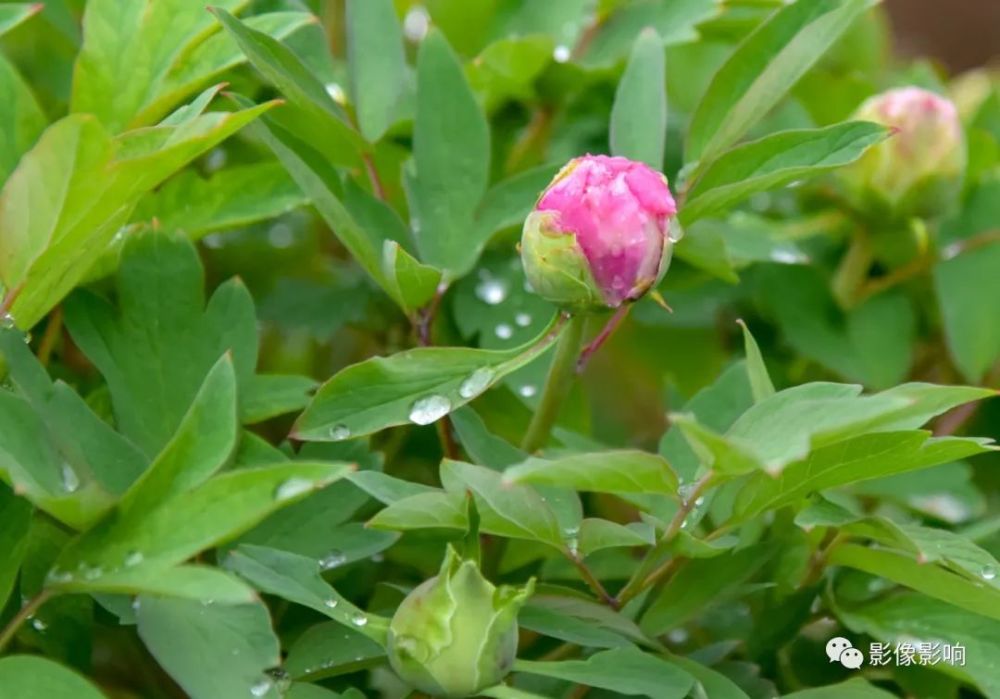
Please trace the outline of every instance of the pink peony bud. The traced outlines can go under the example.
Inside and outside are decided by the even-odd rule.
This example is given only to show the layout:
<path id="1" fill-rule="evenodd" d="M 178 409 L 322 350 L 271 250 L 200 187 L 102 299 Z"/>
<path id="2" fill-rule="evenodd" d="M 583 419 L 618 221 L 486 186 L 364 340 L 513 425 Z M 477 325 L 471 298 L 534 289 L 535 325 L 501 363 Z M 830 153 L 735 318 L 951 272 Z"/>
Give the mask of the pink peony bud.
<path id="1" fill-rule="evenodd" d="M 857 162 L 839 171 L 840 176 L 865 204 L 875 204 L 903 215 L 929 215 L 941 212 L 956 192 L 965 169 L 966 153 L 961 122 L 955 105 L 947 99 L 920 88 L 908 87 L 889 91 L 868 99 L 859 109 L 854 118 L 890 126 L 897 132 L 886 141 L 872 148 Z"/>
<path id="2" fill-rule="evenodd" d="M 663 276 L 669 263 L 672 245 L 669 230 L 676 207 L 665 177 L 644 164 L 619 157 L 587 155 L 570 161 L 541 195 L 534 210 L 525 221 L 521 243 L 521 254 L 528 281 L 536 292 L 554 303 L 577 310 L 615 307 L 641 297 Z"/>

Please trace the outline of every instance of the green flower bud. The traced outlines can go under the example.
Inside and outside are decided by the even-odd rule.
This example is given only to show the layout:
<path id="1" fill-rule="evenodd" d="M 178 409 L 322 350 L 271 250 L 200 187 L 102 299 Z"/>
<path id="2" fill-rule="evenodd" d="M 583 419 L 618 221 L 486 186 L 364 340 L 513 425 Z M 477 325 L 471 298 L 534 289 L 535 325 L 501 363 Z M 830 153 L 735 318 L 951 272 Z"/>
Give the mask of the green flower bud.
<path id="1" fill-rule="evenodd" d="M 422 692 L 439 697 L 467 697 L 502 681 L 511 669 L 516 655 L 518 640 L 517 614 L 533 590 L 534 580 L 521 588 L 506 586 L 496 587 L 485 578 L 474 561 L 464 560 L 449 546 L 439 574 L 418 586 L 401 603 L 390 623 L 387 648 L 390 664 L 401 679 Z"/>
<path id="2" fill-rule="evenodd" d="M 895 132 L 888 140 L 868 150 L 858 161 L 838 171 L 839 176 L 859 205 L 867 210 L 900 218 L 915 216 L 931 216 L 943 213 L 957 195 L 966 165 L 966 151 L 961 122 L 954 104 L 945 98 L 919 88 L 909 87 L 889 91 L 871 98 L 863 104 L 855 115 L 855 119 L 879 123 L 893 128 Z"/>

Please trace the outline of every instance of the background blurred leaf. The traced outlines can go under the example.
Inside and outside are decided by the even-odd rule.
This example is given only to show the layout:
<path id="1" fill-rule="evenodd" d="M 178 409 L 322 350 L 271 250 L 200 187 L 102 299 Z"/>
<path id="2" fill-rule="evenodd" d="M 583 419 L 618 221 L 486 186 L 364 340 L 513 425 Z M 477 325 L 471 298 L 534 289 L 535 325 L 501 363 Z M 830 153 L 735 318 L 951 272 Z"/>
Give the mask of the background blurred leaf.
<path id="1" fill-rule="evenodd" d="M 666 137 L 667 119 L 666 74 L 664 51 L 661 39 L 655 30 L 644 30 L 636 40 L 627 66 L 618 86 L 612 110 L 610 130 L 610 146 L 612 154 L 644 162 L 657 171 L 662 169 Z"/>

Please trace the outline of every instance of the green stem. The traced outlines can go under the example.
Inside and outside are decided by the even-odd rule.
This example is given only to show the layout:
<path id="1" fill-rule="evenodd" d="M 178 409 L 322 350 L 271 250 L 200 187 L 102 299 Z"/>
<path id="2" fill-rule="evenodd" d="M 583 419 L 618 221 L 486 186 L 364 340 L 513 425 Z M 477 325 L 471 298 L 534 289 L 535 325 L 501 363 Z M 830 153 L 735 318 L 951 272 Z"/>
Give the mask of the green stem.
<path id="1" fill-rule="evenodd" d="M 577 315 L 571 317 L 559 340 L 554 358 L 547 377 L 539 405 L 532 419 L 521 445 L 523 450 L 533 453 L 546 444 L 561 407 L 570 389 L 582 343 L 585 320 L 584 316 Z"/>
<path id="2" fill-rule="evenodd" d="M 871 249 L 871 244 L 866 233 L 860 231 L 854 235 L 850 245 L 837 270 L 832 283 L 833 296 L 841 307 L 846 310 L 850 308 L 856 304 L 859 290 L 866 281 L 873 262 L 873 253 Z"/>
<path id="3" fill-rule="evenodd" d="M 21 625 L 37 612 L 40 607 L 54 594 L 50 589 L 44 589 L 20 609 L 7 625 L 0 633 L 0 654 L 13 638 Z"/>

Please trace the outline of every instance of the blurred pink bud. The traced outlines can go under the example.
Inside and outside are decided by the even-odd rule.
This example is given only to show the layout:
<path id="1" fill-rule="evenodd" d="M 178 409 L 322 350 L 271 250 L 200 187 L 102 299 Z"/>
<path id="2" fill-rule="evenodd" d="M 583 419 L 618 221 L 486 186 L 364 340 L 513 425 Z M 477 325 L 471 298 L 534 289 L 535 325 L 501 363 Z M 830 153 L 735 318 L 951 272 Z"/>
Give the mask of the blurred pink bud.
<path id="1" fill-rule="evenodd" d="M 521 244 L 522 259 L 529 283 L 538 294 L 560 305 L 579 310 L 618 306 L 641 297 L 663 276 L 669 263 L 672 245 L 669 226 L 677 209 L 665 177 L 644 164 L 621 157 L 587 155 L 570 161 L 541 195 L 534 210 L 525 221 Z"/>
<path id="2" fill-rule="evenodd" d="M 950 100 L 918 87 L 907 87 L 888 91 L 865 101 L 855 115 L 856 119 L 878 123 L 891 127 L 896 132 L 888 140 L 872 148 L 856 163 L 840 171 L 841 177 L 862 196 L 871 197 L 899 213 L 907 215 L 939 213 L 955 192 L 964 172 L 966 157 L 962 126 L 956 107 Z"/>

